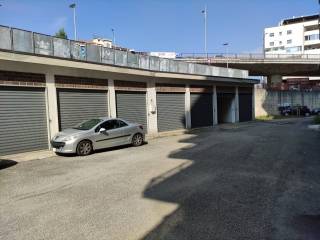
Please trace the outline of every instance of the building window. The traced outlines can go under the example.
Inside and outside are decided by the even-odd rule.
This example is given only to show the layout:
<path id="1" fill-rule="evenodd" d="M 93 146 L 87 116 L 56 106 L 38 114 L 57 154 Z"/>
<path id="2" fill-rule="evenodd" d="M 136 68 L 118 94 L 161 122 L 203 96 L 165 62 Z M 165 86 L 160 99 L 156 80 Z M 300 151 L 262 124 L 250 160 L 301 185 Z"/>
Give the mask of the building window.
<path id="1" fill-rule="evenodd" d="M 305 41 L 318 40 L 319 40 L 319 34 L 311 34 L 313 35 L 309 35 L 305 36 Z"/>
<path id="2" fill-rule="evenodd" d="M 282 45 L 282 41 L 279 41 L 279 45 Z"/>
<path id="3" fill-rule="evenodd" d="M 279 36 L 282 36 L 282 32 L 279 32 Z"/>
<path id="4" fill-rule="evenodd" d="M 274 33 L 270 33 L 269 35 L 270 37 L 274 37 Z"/>
<path id="5" fill-rule="evenodd" d="M 287 44 L 292 44 L 292 40 L 290 38 L 288 41 L 287 39 Z"/>
<path id="6" fill-rule="evenodd" d="M 274 46 L 274 42 L 270 42 L 269 46 L 270 44 L 270 46 Z"/>
<path id="7" fill-rule="evenodd" d="M 292 30 L 287 30 L 287 35 L 288 35 L 292 34 Z"/>
<path id="8" fill-rule="evenodd" d="M 302 51 L 302 47 L 300 46 L 296 46 L 298 47 L 292 47 L 286 48 L 286 53 L 297 53 L 298 51 L 298 53 Z"/>

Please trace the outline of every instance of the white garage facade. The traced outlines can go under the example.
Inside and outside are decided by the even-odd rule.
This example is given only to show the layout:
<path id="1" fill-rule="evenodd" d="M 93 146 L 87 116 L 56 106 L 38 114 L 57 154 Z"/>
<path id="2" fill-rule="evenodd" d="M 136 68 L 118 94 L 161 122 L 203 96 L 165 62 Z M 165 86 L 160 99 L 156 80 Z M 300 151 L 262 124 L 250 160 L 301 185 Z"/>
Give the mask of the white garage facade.
<path id="1" fill-rule="evenodd" d="M 25 48 L 15 49 L 14 39 L 10 39 L 10 35 L 5 38 L 1 34 L 0 57 L 0 155 L 4 155 L 50 148 L 50 139 L 59 131 L 73 126 L 86 119 L 103 116 L 122 118 L 142 125 L 149 136 L 157 136 L 164 132 L 214 126 L 220 122 L 238 122 L 240 117 L 240 121 L 248 121 L 254 118 L 253 87 L 256 81 L 248 78 L 248 71 L 232 69 L 220 72 L 220 68 L 183 62 L 177 60 L 156 58 L 143 55 L 133 55 L 133 53 L 93 46 L 86 48 L 86 58 L 82 58 L 74 52 L 74 48 L 68 49 L 67 39 L 63 54 L 69 51 L 69 55 L 63 55 L 54 48 L 55 41 L 62 41 L 53 38 L 45 45 L 38 44 L 36 49 L 32 44 Z M 50 39 L 47 35 L 43 40 Z"/>

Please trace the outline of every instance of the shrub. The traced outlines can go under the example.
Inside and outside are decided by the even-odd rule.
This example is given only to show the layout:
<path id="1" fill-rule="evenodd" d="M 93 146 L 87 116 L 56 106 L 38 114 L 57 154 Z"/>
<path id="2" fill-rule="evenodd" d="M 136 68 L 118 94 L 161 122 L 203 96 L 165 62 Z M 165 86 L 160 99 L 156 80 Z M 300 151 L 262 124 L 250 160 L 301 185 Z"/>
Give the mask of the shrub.
<path id="1" fill-rule="evenodd" d="M 316 124 L 320 124 L 320 116 L 315 116 L 314 119 L 314 123 Z"/>

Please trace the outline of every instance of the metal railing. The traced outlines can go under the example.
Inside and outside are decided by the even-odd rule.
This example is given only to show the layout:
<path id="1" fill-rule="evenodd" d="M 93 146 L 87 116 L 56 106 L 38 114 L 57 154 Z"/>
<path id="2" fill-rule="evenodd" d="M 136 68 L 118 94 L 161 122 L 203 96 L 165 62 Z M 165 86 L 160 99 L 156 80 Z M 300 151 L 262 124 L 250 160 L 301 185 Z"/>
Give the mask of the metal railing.
<path id="1" fill-rule="evenodd" d="M 238 54 L 238 53 L 234 54 L 230 53 L 231 54 L 211 53 L 206 54 L 202 53 L 181 53 L 177 55 L 177 58 L 184 59 L 240 59 L 247 60 L 268 59 L 313 59 L 320 60 L 320 54 L 278 54 L 264 53 L 266 54 L 260 53 L 242 53 Z"/>
<path id="2" fill-rule="evenodd" d="M 0 26 L 0 50 L 37 55 L 48 56 L 57 58 L 89 62 L 93 63 L 113 65 L 146 70 L 164 72 L 214 76 L 218 76 L 238 78 L 248 78 L 248 70 L 229 69 L 200 64 L 186 62 L 172 59 L 168 59 L 134 53 L 129 51 L 124 51 L 79 41 L 75 41 L 24 30 L 5 26 Z"/>

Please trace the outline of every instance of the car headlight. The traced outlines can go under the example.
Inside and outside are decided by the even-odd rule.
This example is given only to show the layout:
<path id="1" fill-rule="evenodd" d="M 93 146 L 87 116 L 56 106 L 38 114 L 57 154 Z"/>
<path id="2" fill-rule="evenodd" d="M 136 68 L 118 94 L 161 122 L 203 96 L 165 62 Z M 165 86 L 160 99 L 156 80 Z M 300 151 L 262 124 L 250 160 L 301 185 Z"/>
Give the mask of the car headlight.
<path id="1" fill-rule="evenodd" d="M 60 137 L 58 135 L 54 135 L 52 139 L 53 141 L 57 139 L 58 138 Z"/>
<path id="2" fill-rule="evenodd" d="M 63 141 L 70 141 L 75 139 L 75 137 L 73 136 L 68 136 L 61 139 Z"/>

